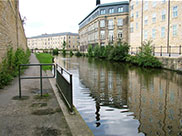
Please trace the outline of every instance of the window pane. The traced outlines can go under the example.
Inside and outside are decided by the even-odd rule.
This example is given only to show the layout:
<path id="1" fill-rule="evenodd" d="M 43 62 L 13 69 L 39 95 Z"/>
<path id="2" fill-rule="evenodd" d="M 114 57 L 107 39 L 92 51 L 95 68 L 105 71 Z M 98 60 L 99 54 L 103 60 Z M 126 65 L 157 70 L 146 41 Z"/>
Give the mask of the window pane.
<path id="1" fill-rule="evenodd" d="M 100 23 L 100 27 L 105 27 L 105 20 L 101 20 Z"/>
<path id="2" fill-rule="evenodd" d="M 102 9 L 100 12 L 101 15 L 105 14 L 105 9 Z"/>
<path id="3" fill-rule="evenodd" d="M 119 14 L 121 12 L 123 12 L 123 7 L 119 7 L 118 10 Z"/>
<path id="4" fill-rule="evenodd" d="M 122 26 L 123 24 L 123 20 L 124 19 L 120 18 L 118 20 L 118 26 Z"/>
<path id="5" fill-rule="evenodd" d="M 114 27 L 114 23 L 113 19 L 110 19 L 108 22 L 108 27 L 109 29 L 113 29 Z"/>

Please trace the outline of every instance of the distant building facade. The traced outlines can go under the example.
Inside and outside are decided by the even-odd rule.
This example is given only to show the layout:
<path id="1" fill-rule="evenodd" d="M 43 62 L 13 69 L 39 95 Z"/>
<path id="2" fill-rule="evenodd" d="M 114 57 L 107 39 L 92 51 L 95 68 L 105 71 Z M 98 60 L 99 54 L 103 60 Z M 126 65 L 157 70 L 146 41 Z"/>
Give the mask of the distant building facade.
<path id="1" fill-rule="evenodd" d="M 164 46 L 163 50 L 167 52 L 171 51 L 174 52 L 178 52 L 179 48 L 178 48 L 182 42 L 182 1 L 164 0 L 157 1 L 139 0 L 130 0 L 130 9 L 129 26 L 130 24 L 129 31 L 129 44 L 133 47 L 139 47 L 143 41 L 146 41 L 151 40 L 153 45 L 156 49 L 154 50 L 157 51 L 161 50 L 160 46 Z"/>
<path id="2" fill-rule="evenodd" d="M 116 43 L 120 38 L 124 41 L 128 42 L 128 23 L 129 7 L 129 3 L 128 1 L 116 2 L 114 3 L 100 4 L 100 1 L 97 1 L 97 7 L 84 19 L 79 23 L 79 27 L 80 45 L 80 50 L 83 51 L 87 51 L 88 45 L 90 45 L 94 46 L 98 44 L 102 46 L 103 46 Z"/>
<path id="3" fill-rule="evenodd" d="M 66 49 L 71 50 L 77 50 L 79 45 L 79 35 L 76 33 L 65 32 L 65 33 L 48 34 L 44 34 L 39 36 L 31 37 L 27 39 L 28 43 L 29 50 L 30 49 L 54 49 L 58 48 L 59 49 L 63 49 L 63 43 L 65 40 L 66 44 Z"/>

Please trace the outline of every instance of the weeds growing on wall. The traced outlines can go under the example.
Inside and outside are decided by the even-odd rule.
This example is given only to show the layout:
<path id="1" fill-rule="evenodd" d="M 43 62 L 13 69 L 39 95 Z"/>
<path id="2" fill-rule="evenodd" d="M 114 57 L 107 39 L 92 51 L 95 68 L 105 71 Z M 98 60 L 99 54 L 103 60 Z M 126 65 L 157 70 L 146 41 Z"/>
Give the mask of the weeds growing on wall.
<path id="1" fill-rule="evenodd" d="M 27 50 L 26 53 L 23 49 L 19 48 L 14 52 L 12 48 L 10 48 L 7 52 L 6 59 L 5 57 L 0 65 L 0 88 L 2 88 L 10 83 L 10 80 L 11 82 L 14 76 L 15 78 L 18 74 L 18 70 L 19 64 L 25 64 L 29 63 L 29 57 L 31 53 L 30 50 Z"/>

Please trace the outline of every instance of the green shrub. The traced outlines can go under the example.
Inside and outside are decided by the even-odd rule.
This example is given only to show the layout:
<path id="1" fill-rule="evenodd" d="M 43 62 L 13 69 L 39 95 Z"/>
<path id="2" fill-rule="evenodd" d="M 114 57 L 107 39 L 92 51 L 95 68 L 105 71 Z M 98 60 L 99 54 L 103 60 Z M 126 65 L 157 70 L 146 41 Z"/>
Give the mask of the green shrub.
<path id="1" fill-rule="evenodd" d="M 93 57 L 93 49 L 92 45 L 89 45 L 88 50 L 88 57 Z"/>
<path id="2" fill-rule="evenodd" d="M 59 53 L 59 52 L 58 48 L 54 49 L 53 50 L 53 55 L 58 55 Z"/>
<path id="3" fill-rule="evenodd" d="M 74 55 L 72 50 L 71 49 L 69 55 L 72 56 Z"/>
<path id="4" fill-rule="evenodd" d="M 10 48 L 7 52 L 6 58 L 4 59 L 3 60 L 1 64 L 0 65 L 0 88 L 2 88 L 10 83 L 10 82 L 13 78 L 14 77 L 18 75 L 19 65 L 20 64 L 25 64 L 29 63 L 29 57 L 31 53 L 30 50 L 27 50 L 25 53 L 23 49 L 19 48 L 17 49 L 15 53 L 14 52 L 12 48 Z"/>
<path id="5" fill-rule="evenodd" d="M 126 61 L 126 57 L 128 56 L 129 49 L 129 45 L 128 44 L 124 42 L 121 42 L 113 48 L 112 49 L 110 52 L 108 59 L 110 60 L 117 61 Z"/>
<path id="6" fill-rule="evenodd" d="M 102 53 L 101 49 L 99 45 L 96 45 L 93 50 L 94 54 L 94 57 L 99 58 L 101 57 Z"/>
<path id="7" fill-rule="evenodd" d="M 136 54 L 135 58 L 134 56 L 132 62 L 140 66 L 145 67 L 161 67 L 162 65 L 162 64 L 157 58 L 152 55 L 152 50 L 151 41 L 146 41 L 148 42 L 144 42 L 140 48 L 140 50 L 138 54 Z"/>
<path id="8" fill-rule="evenodd" d="M 83 55 L 78 51 L 75 53 L 75 56 L 79 57 Z"/>

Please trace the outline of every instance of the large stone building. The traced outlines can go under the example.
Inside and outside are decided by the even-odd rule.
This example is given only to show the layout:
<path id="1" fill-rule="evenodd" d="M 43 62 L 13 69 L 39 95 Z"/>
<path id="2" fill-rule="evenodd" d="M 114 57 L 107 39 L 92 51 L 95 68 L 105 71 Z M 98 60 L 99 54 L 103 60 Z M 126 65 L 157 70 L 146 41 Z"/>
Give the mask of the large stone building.
<path id="1" fill-rule="evenodd" d="M 129 44 L 133 47 L 139 47 L 143 41 L 150 40 L 152 41 L 153 46 L 155 46 L 155 51 L 159 52 L 161 50 L 160 46 L 162 46 L 165 48 L 161 49 L 165 52 L 177 52 L 179 51 L 180 43 L 182 43 L 182 12 L 182 1 L 162 0 L 158 1 L 138 0 L 130 0 L 130 16 L 129 21 L 130 25 L 129 30 L 130 28 L 129 39 Z"/>
<path id="2" fill-rule="evenodd" d="M 8 49 L 8 48 L 13 47 L 14 51 L 15 50 L 18 48 L 23 48 L 25 51 L 27 48 L 27 44 L 26 37 L 24 31 L 23 25 L 23 21 L 21 18 L 19 11 L 19 0 L 0 0 L 0 63 L 5 56 Z"/>
<path id="3" fill-rule="evenodd" d="M 131 47 L 130 51 L 136 52 L 144 41 L 152 41 L 153 48 L 155 53 L 159 53 L 162 52 L 167 54 L 171 53 L 182 54 L 182 47 L 180 43 L 182 43 L 182 1 L 162 0 L 156 0 L 152 1 L 146 0 L 129 0 L 129 2 L 125 1 L 118 2 L 114 3 L 100 4 L 100 0 L 97 0 L 97 5 L 95 9 L 84 19 L 79 24 L 80 45 L 80 49 L 84 51 L 86 50 L 89 44 L 94 45 L 98 44 L 101 45 L 107 45 L 114 42 L 115 43 L 117 42 L 118 38 L 122 38 L 123 41 L 127 41 Z"/>
<path id="4" fill-rule="evenodd" d="M 128 1 L 116 2 L 114 3 L 100 4 L 100 0 L 97 0 L 97 5 L 95 9 L 86 17 L 79 23 L 79 27 L 80 45 L 80 50 L 82 51 L 86 51 L 88 47 L 88 45 L 90 45 L 94 46 L 98 44 L 102 46 L 105 45 L 116 43 L 118 39 L 123 39 L 124 41 L 128 41 L 128 21 L 129 7 L 129 3 Z"/>
<path id="5" fill-rule="evenodd" d="M 76 33 L 65 32 L 65 33 L 48 34 L 45 34 L 33 37 L 28 38 L 28 47 L 31 49 L 57 49 L 55 48 L 62 49 L 63 47 L 63 43 L 65 40 L 66 44 L 66 49 L 71 50 L 77 50 L 79 45 L 79 35 Z"/>

